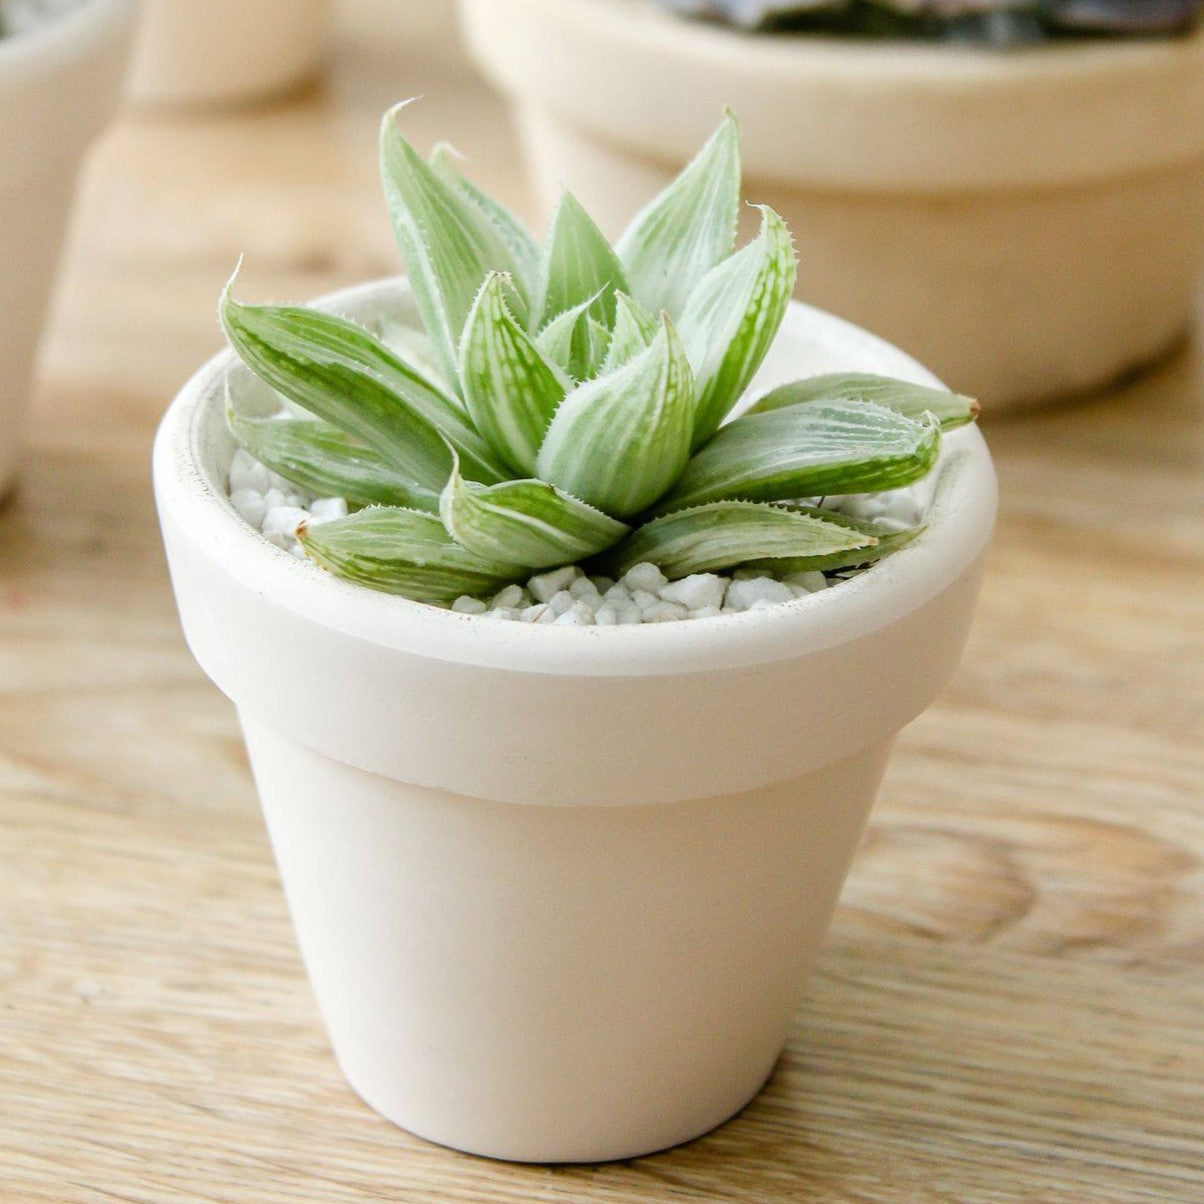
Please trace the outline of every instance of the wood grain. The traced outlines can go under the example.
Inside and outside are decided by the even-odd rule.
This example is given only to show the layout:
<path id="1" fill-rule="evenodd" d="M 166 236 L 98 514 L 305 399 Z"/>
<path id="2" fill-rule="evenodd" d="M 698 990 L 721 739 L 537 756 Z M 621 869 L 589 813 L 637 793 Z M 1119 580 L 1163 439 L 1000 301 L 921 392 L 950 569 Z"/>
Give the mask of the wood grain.
<path id="1" fill-rule="evenodd" d="M 88 171 L 43 366 L 28 466 L 21 489 L 0 514 L 0 1200 L 25 1202 L 578 1201 L 1191 1201 L 1204 1199 L 1204 750 L 1203 514 L 1204 378 L 1198 338 L 1150 375 L 1099 399 L 984 424 L 1001 470 L 1003 513 L 978 620 L 961 670 L 936 705 L 904 733 L 818 970 L 775 1079 L 741 1117 L 692 1145 L 624 1165 L 521 1168 L 453 1154 L 395 1129 L 355 1100 L 332 1061 L 299 963 L 231 709 L 192 663 L 178 632 L 149 495 L 148 444 L 165 401 L 218 342 L 213 300 L 241 250 L 246 296 L 296 299 L 397 268 L 375 181 L 373 149 L 378 112 L 401 94 L 427 93 L 413 112 L 419 141 L 450 135 L 472 157 L 474 174 L 520 207 L 526 202 L 504 111 L 446 46 L 378 31 L 380 0 L 347 4 L 326 88 L 251 112 L 185 118 L 130 114 L 97 149 Z"/>

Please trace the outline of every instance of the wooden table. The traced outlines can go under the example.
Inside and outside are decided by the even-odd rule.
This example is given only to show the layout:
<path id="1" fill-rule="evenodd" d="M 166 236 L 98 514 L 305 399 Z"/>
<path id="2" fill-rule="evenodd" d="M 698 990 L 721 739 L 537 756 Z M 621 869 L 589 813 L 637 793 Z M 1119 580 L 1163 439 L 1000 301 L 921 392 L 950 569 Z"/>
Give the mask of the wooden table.
<path id="1" fill-rule="evenodd" d="M 1204 846 L 1200 469 L 1204 378 L 1197 341 L 1149 376 L 1100 400 L 984 424 L 1002 473 L 1003 513 L 977 624 L 961 669 L 938 703 L 904 733 L 825 950 L 776 1078 L 740 1117 L 695 1144 L 625 1165 L 529 1169 L 457 1155 L 407 1135 L 360 1105 L 334 1067 L 297 954 L 231 709 L 190 660 L 176 624 L 148 489 L 149 440 L 168 397 L 219 341 L 213 315 L 219 286 L 245 249 L 244 296 L 293 300 L 397 268 L 374 171 L 377 114 L 399 95 L 426 92 L 411 121 L 419 142 L 450 135 L 471 155 L 474 174 L 522 208 L 526 201 L 504 112 L 447 49 L 407 48 L 371 31 L 369 3 L 346 7 L 326 88 L 253 112 L 194 118 L 129 115 L 98 148 L 87 176 L 46 352 L 24 485 L 0 514 L 0 1199 L 7 1201 L 786 1201 L 1204 1201 Z"/>

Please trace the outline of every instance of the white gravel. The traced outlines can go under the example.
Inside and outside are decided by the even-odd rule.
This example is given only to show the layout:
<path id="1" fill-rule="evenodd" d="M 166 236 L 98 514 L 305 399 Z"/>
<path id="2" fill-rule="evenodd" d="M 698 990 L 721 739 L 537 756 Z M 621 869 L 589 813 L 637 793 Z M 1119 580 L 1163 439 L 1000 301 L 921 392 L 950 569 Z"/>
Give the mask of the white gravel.
<path id="1" fill-rule="evenodd" d="M 702 573 L 671 581 L 653 564 L 637 564 L 618 581 L 602 576 L 591 577 L 572 565 L 533 575 L 525 584 L 509 584 L 488 599 L 462 596 L 451 605 L 453 611 L 495 621 L 514 621 L 562 626 L 625 625 L 708 618 L 766 608 L 828 588 L 857 573 L 856 569 L 827 576 L 821 572 L 790 573 L 779 579 L 763 572 L 743 569 L 730 574 Z M 305 554 L 295 534 L 301 522 L 315 524 L 346 516 L 349 507 L 343 498 L 315 497 L 266 468 L 241 449 L 236 449 L 228 471 L 228 493 L 235 510 L 270 542 L 304 560 Z M 885 531 L 903 530 L 921 521 L 931 496 L 932 484 L 925 480 L 910 487 L 881 494 L 847 495 L 831 499 L 812 499 L 812 503 L 875 523 Z"/>

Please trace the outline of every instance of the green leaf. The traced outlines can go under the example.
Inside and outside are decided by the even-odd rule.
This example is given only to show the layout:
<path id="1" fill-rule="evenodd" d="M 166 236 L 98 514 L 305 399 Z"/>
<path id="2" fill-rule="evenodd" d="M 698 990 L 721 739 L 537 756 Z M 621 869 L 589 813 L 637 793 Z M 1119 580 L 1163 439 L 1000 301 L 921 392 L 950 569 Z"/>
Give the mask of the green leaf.
<path id="1" fill-rule="evenodd" d="M 927 528 L 918 526 L 901 531 L 887 531 L 877 527 L 874 523 L 855 519 L 835 511 L 806 506 L 775 503 L 796 513 L 810 516 L 877 539 L 873 547 L 839 551 L 833 553 L 764 558 L 747 562 L 743 567 L 764 571 L 780 576 L 793 572 L 830 571 L 865 565 L 875 562 L 909 544 Z"/>
<path id="2" fill-rule="evenodd" d="M 568 391 L 569 381 L 557 365 L 549 360 L 511 314 L 506 303 L 502 276 L 491 272 L 482 287 L 466 323 L 459 354 L 462 393 L 476 427 L 497 454 L 514 470 L 526 474 L 533 472 L 536 455 L 553 416 Z"/>
<path id="3" fill-rule="evenodd" d="M 616 296 L 616 310 L 613 330 L 610 335 L 605 359 L 601 369 L 603 373 L 608 373 L 624 365 L 650 345 L 658 332 L 659 326 L 656 318 L 626 294 L 619 292 Z"/>
<path id="4" fill-rule="evenodd" d="M 677 479 L 688 457 L 694 405 L 693 386 L 689 365 L 678 335 L 665 314 L 662 329 L 650 347 L 618 371 L 585 383 L 569 393 L 554 417 L 536 460 L 539 477 L 615 516 L 627 517 L 650 505 Z"/>
<path id="5" fill-rule="evenodd" d="M 655 564 L 670 578 L 726 569 L 767 558 L 829 556 L 854 549 L 871 549 L 876 543 L 875 537 L 816 516 L 772 505 L 740 501 L 721 501 L 683 510 L 650 521 L 617 546 L 602 562 L 618 576 L 643 561 Z"/>
<path id="6" fill-rule="evenodd" d="M 740 165 L 739 133 L 734 117 L 728 112 L 711 138 L 681 174 L 634 218 L 616 246 L 635 297 L 650 311 L 665 310 L 679 318 L 694 287 L 705 275 L 731 253 L 735 242 L 739 209 Z"/>
<path id="7" fill-rule="evenodd" d="M 355 323 L 317 310 L 301 307 L 251 306 L 233 301 L 228 284 L 220 304 L 220 318 L 232 345 L 244 362 L 271 387 L 302 408 L 363 441 L 406 480 L 429 489 L 442 489 L 451 465 L 447 444 L 454 446 L 468 473 L 489 484 L 507 475 L 471 425 L 460 404 L 399 359 L 385 345 Z"/>
<path id="8" fill-rule="evenodd" d="M 905 485 L 927 474 L 937 459 L 940 443 L 939 427 L 934 423 L 918 422 L 871 403 L 817 403 L 740 417 L 723 427 L 692 459 L 660 510 L 678 509 L 723 498 L 771 501 L 820 495 L 883 491 Z"/>
<path id="9" fill-rule="evenodd" d="M 521 280 L 517 257 L 496 225 L 465 192 L 436 172 L 413 148 L 398 130 L 396 116 L 409 100 L 389 111 L 382 122 L 380 147 L 382 180 L 394 230 L 424 324 L 435 344 L 448 380 L 456 379 L 456 351 L 465 320 L 483 279 L 490 270 L 504 271 Z M 526 319 L 524 296 L 518 303 L 521 320 Z"/>
<path id="10" fill-rule="evenodd" d="M 594 299 L 590 298 L 555 318 L 536 335 L 535 343 L 548 360 L 564 369 L 574 381 L 591 380 L 605 356 L 610 337 L 590 315 Z"/>
<path id="11" fill-rule="evenodd" d="M 254 458 L 292 482 L 321 496 L 340 497 L 359 505 L 377 504 L 403 506 L 433 512 L 438 510 L 438 493 L 400 480 L 391 466 L 367 446 L 325 421 L 284 417 L 259 419 L 238 414 L 231 406 L 227 409 L 227 422 L 236 439 Z"/>
<path id="12" fill-rule="evenodd" d="M 761 207 L 762 223 L 758 238 L 709 272 L 691 294 L 681 321 L 681 334 L 696 376 L 698 399 L 693 445 L 696 449 L 712 435 L 747 386 L 771 346 L 785 314 L 796 276 L 796 260 L 791 237 L 782 219 L 769 207 Z"/>
<path id="13" fill-rule="evenodd" d="M 470 200 L 496 229 L 512 253 L 524 287 L 524 295 L 530 295 L 537 279 L 540 254 L 539 245 L 522 222 L 503 205 L 462 175 L 455 164 L 459 154 L 447 143 L 440 143 L 434 149 L 430 162 L 436 173 Z"/>
<path id="14" fill-rule="evenodd" d="M 621 264 L 607 240 L 575 198 L 566 192 L 562 196 L 551 221 L 540 266 L 533 311 L 539 315 L 537 325 L 542 327 L 557 316 L 589 301 L 589 314 L 609 328 L 613 321 L 615 309 L 614 290 L 627 290 L 627 285 Z"/>
<path id="15" fill-rule="evenodd" d="M 515 560 L 533 569 L 571 563 L 616 544 L 629 530 L 628 526 L 540 480 L 513 481 L 486 487 L 465 481 L 454 471 L 441 497 L 440 513 L 447 531 L 467 549 L 486 558 Z"/>
<path id="16" fill-rule="evenodd" d="M 349 581 L 423 602 L 445 604 L 464 594 L 474 595 L 495 591 L 501 584 L 524 575 L 521 566 L 480 558 L 450 538 L 438 516 L 395 507 L 379 507 L 364 510 L 343 519 L 305 526 L 298 532 L 302 547 L 316 563 Z"/>
<path id="17" fill-rule="evenodd" d="M 939 420 L 943 432 L 972 422 L 980 411 L 976 400 L 942 389 L 932 388 L 885 376 L 860 373 L 835 373 L 808 378 L 780 386 L 757 400 L 745 413 L 763 413 L 795 405 L 824 401 L 871 402 L 917 420 L 930 413 Z"/>

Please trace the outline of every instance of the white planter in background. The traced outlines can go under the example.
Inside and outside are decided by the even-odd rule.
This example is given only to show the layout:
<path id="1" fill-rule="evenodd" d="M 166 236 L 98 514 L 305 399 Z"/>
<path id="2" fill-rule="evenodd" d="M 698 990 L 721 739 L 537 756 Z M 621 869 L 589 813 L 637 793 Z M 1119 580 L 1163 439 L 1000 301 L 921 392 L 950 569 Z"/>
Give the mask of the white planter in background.
<path id="1" fill-rule="evenodd" d="M 242 103 L 280 94 L 307 81 L 317 73 L 325 51 L 329 12 L 329 0 L 144 0 L 132 77 L 132 93 L 138 101 L 154 105 L 177 106 Z"/>
<path id="2" fill-rule="evenodd" d="M 56 273 L 81 160 L 92 141 L 116 113 L 133 29 L 136 0 L 82 0 L 80 6 L 15 37 L 0 38 L 0 249 L 0 498 L 11 488 L 16 476 L 38 345 Z"/>
<path id="3" fill-rule="evenodd" d="M 623 226 L 637 197 L 650 197 L 682 165 L 729 105 L 742 119 L 746 195 L 783 213 L 800 248 L 799 290 L 809 301 L 872 328 L 916 355 L 956 389 L 979 396 L 988 408 L 1061 396 L 1104 384 L 1162 354 L 1187 328 L 1198 294 L 1204 235 L 1204 30 L 1189 38 L 1062 43 L 1006 54 L 942 46 L 742 34 L 674 18 L 642 0 L 459 0 L 462 24 L 472 54 L 511 101 L 544 209 L 568 186 L 613 236 Z"/>
<path id="4" fill-rule="evenodd" d="M 594 1161 L 638 1155 L 692 1138 L 731 1116 L 757 1092 L 774 1065 L 875 794 L 895 732 L 927 706 L 957 663 L 970 621 L 995 508 L 995 482 L 985 443 L 972 426 L 949 435 L 925 535 L 860 578 L 782 606 L 710 620 L 627 627 L 566 629 L 488 621 L 396 598 L 344 582 L 275 548 L 240 519 L 225 496 L 224 475 L 233 444 L 223 421 L 225 385 L 247 377 L 228 352 L 207 363 L 169 408 L 155 444 L 155 492 L 185 636 L 201 665 L 237 706 L 303 956 L 341 1067 L 360 1096 L 393 1121 L 428 1139 L 479 1154 L 528 1161 Z M 806 374 L 853 368 L 933 381 L 915 362 L 871 335 L 795 303 L 757 383 L 763 388 Z M 347 291 L 324 303 L 361 319 L 398 304 L 414 315 L 408 292 L 394 280 Z"/>

